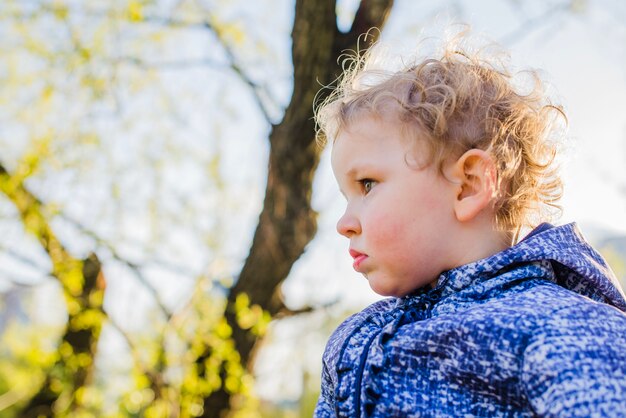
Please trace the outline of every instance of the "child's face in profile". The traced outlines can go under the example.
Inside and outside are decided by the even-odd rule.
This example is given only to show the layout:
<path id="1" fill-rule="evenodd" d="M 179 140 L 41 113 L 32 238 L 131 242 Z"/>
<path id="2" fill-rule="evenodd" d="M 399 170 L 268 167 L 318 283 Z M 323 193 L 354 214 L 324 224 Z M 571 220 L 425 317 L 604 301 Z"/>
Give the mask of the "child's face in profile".
<path id="1" fill-rule="evenodd" d="M 445 250 L 452 239 L 453 206 L 455 189 L 453 184 L 444 178 L 433 165 L 419 169 L 415 163 L 416 148 L 414 141 L 403 138 L 396 125 L 378 118 L 362 117 L 353 123 L 338 136 L 334 143 L 332 153 L 332 167 L 339 186 L 347 201 L 346 211 L 337 224 L 338 233 L 350 239 L 350 253 L 354 260 L 353 268 L 367 278 L 372 289 L 379 294 L 387 296 L 403 296 L 424 285 L 435 283 L 440 273 L 455 266 L 454 260 L 450 260 L 450 252 Z"/>

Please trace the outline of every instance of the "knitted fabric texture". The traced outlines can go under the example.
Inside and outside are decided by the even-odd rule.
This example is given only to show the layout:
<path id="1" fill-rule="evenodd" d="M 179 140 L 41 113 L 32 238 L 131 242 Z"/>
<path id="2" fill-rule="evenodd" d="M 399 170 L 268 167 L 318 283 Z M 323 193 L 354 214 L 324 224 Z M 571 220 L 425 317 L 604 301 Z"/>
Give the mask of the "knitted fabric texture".
<path id="1" fill-rule="evenodd" d="M 406 297 L 381 300 L 347 319 L 331 336 L 323 356 L 322 387 L 314 417 L 558 417 L 626 417 L 626 299 L 610 269 L 600 255 L 587 244 L 574 224 L 556 227 L 544 223 L 520 243 L 488 258 L 444 272 L 434 289 L 423 288 Z"/>

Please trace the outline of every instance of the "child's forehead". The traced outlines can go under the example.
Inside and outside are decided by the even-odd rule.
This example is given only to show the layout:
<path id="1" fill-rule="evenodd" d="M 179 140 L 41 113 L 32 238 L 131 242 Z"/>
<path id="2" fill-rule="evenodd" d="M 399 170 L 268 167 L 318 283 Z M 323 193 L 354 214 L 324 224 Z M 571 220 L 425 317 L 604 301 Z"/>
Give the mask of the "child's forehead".
<path id="1" fill-rule="evenodd" d="M 333 148 L 340 144 L 344 147 L 359 147 L 363 142 L 378 143 L 383 144 L 390 141 L 390 139 L 398 139 L 403 136 L 400 131 L 400 126 L 387 118 L 381 115 L 373 113 L 363 113 L 344 122 L 338 130 L 333 143 Z"/>
<path id="2" fill-rule="evenodd" d="M 422 130 L 402 120 L 396 115 L 388 113 L 383 114 L 377 113 L 370 112 L 361 114 L 356 117 L 346 120 L 338 130 L 333 140 L 333 149 L 339 140 L 352 142 L 351 146 L 359 146 L 358 142 L 362 140 L 369 140 L 379 142 L 383 145 L 394 140 L 406 147 L 421 149 L 426 143 L 426 133 Z"/>
<path id="3" fill-rule="evenodd" d="M 405 155 L 405 162 L 418 168 L 424 168 L 432 164 L 434 155 L 428 142 L 420 132 L 408 128 L 396 118 L 390 118 L 375 114 L 373 115 L 365 115 L 344 126 L 338 133 L 333 142 L 331 152 L 331 162 L 334 166 L 339 163 L 346 163 L 355 164 L 367 153 L 369 158 L 374 160 L 383 159 L 393 150 L 398 150 Z"/>

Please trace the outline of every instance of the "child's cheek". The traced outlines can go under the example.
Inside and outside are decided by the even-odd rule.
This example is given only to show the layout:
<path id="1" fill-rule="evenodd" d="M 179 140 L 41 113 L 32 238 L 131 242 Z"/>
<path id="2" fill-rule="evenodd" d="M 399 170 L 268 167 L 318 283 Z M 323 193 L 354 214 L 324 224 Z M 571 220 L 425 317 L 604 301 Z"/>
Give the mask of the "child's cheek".
<path id="1" fill-rule="evenodd" d="M 370 229 L 369 234 L 370 241 L 375 241 L 376 244 L 380 246 L 384 246 L 388 249 L 394 248 L 400 243 L 401 239 L 406 233 L 406 222 L 398 218 L 394 213 L 386 211 L 381 211 L 374 214 L 370 217 Z"/>

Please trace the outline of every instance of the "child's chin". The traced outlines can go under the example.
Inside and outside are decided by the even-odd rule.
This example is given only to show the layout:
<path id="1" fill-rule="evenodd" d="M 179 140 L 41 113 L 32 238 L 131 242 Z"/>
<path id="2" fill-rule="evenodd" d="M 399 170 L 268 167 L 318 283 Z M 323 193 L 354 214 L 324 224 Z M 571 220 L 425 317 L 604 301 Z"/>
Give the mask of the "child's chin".
<path id="1" fill-rule="evenodd" d="M 376 293 L 381 296 L 388 297 L 399 297 L 404 296 L 403 292 L 395 286 L 389 286 L 389 284 L 377 282 L 376 279 L 368 278 L 369 284 L 371 289 Z"/>

